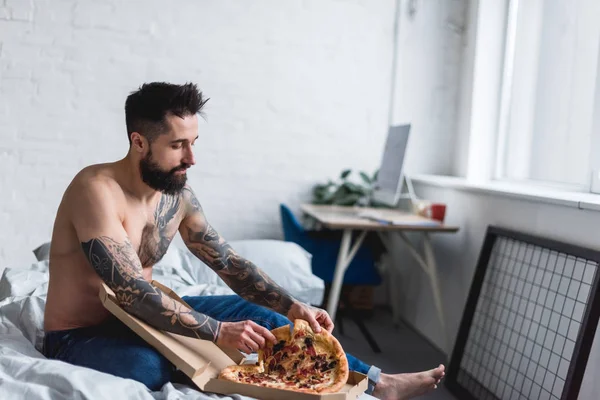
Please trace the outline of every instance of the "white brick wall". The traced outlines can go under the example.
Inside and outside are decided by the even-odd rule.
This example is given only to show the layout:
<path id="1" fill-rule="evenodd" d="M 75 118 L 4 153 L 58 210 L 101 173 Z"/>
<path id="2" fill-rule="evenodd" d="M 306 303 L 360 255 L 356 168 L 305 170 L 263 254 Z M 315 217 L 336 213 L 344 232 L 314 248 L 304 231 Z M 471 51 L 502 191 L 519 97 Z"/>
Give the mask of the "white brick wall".
<path id="1" fill-rule="evenodd" d="M 391 93 L 391 74 L 395 0 L 253 0 L 181 0 L 168 2 L 157 0 L 0 0 L 0 268 L 32 261 L 31 249 L 50 238 L 54 215 L 65 187 L 77 171 L 88 164 L 117 160 L 127 152 L 123 107 L 126 95 L 145 81 L 196 82 L 210 99 L 196 150 L 198 163 L 188 174 L 212 223 L 227 238 L 281 238 L 278 205 L 282 201 L 295 207 L 309 199 L 312 184 L 337 175 L 346 166 L 373 171 L 378 165 L 387 127 Z M 452 24 L 453 13 L 461 14 L 464 0 L 426 2 L 399 0 L 402 19 L 400 33 L 399 75 L 396 80 L 394 122 L 419 121 L 414 132 L 413 152 L 437 139 L 436 134 L 454 129 L 453 103 L 459 82 L 454 73 L 460 67 L 460 41 Z M 413 172 L 429 172 L 423 157 L 409 156 Z M 442 165 L 448 148 L 441 146 Z M 440 160 L 429 152 L 426 159 Z"/>
<path id="2" fill-rule="evenodd" d="M 202 124 L 197 150 L 198 163 L 189 176 L 211 221 L 226 238 L 280 237 L 278 203 L 287 202 L 294 206 L 309 198 L 312 184 L 334 175 L 347 166 L 373 170 L 377 165 L 386 130 L 390 91 L 394 0 L 368 1 L 285 1 L 269 0 L 186 1 L 0 0 L 0 268 L 34 260 L 30 250 L 50 237 L 55 212 L 64 189 L 77 171 L 88 164 L 120 159 L 128 151 L 123 110 L 126 95 L 146 81 L 196 82 L 210 99 L 206 107 L 207 123 Z"/>

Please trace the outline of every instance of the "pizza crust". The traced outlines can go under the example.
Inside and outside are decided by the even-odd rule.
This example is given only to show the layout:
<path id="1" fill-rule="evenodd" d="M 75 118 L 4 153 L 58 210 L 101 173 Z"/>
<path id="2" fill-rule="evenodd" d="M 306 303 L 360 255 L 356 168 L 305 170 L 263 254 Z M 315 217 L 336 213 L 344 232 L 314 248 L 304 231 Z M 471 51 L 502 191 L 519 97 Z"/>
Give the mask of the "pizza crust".
<path id="1" fill-rule="evenodd" d="M 221 371 L 218 378 L 230 381 L 239 382 L 239 373 L 242 373 L 243 375 L 247 375 L 255 373 L 261 373 L 265 371 L 263 365 L 260 361 L 258 365 L 254 364 L 244 365 L 235 365 L 227 367 Z"/>
<path id="2" fill-rule="evenodd" d="M 287 342 L 291 339 L 291 333 L 289 324 L 281 327 L 271 330 L 271 333 L 276 337 L 277 341 L 283 340 Z"/>

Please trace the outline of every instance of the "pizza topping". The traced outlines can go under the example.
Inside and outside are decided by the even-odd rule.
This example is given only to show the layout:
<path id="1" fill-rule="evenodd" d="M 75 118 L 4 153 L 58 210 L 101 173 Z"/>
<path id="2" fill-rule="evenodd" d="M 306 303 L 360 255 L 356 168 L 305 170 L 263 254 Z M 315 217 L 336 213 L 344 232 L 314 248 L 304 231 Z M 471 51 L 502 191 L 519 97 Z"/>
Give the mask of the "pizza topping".
<path id="1" fill-rule="evenodd" d="M 329 363 L 329 364 L 325 362 L 323 365 L 322 363 L 319 369 L 323 372 L 327 371 L 335 367 L 337 363 L 338 362 L 333 361 Z"/>
<path id="2" fill-rule="evenodd" d="M 281 350 L 286 345 L 286 341 L 282 340 L 281 341 L 273 346 L 273 352 L 277 352 Z"/>

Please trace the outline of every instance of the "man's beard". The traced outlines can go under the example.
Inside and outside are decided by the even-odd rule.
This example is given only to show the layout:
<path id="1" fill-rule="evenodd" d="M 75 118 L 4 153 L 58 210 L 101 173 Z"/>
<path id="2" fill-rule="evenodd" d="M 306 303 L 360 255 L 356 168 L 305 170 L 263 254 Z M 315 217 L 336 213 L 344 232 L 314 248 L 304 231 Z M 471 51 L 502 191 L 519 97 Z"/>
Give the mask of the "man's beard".
<path id="1" fill-rule="evenodd" d="M 181 165 L 166 172 L 161 169 L 157 163 L 153 160 L 151 151 L 149 151 L 147 155 L 140 160 L 140 165 L 141 178 L 147 185 L 156 190 L 168 194 L 179 194 L 185 185 L 187 180 L 187 174 L 176 175 L 175 172 L 187 169 L 190 165 Z"/>

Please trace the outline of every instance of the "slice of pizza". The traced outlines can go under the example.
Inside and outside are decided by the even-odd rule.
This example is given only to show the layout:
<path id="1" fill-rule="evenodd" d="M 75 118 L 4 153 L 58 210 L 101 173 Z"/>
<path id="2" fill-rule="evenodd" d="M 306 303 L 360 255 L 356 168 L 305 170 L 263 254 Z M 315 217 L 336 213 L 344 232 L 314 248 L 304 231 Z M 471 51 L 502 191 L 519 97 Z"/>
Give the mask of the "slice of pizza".
<path id="1" fill-rule="evenodd" d="M 229 366 L 220 373 L 219 378 L 244 383 L 309 393 L 331 393 L 339 391 L 347 381 L 349 372 L 347 358 L 338 340 L 324 329 L 319 333 L 314 333 L 308 322 L 302 320 L 295 320 L 293 334 L 289 325 L 272 330 L 277 340 L 275 344 L 271 343 L 259 351 L 259 360 L 256 365 Z"/>

